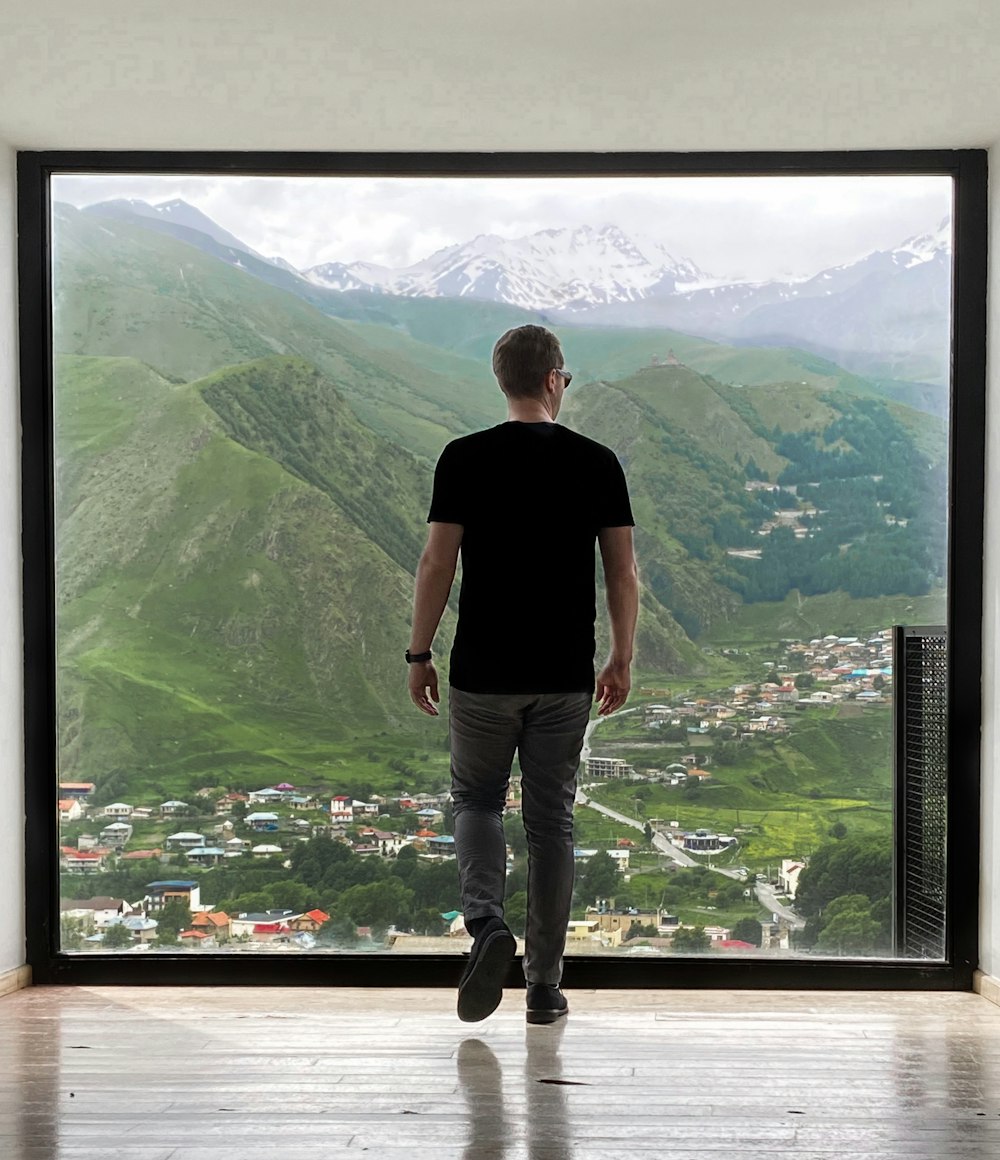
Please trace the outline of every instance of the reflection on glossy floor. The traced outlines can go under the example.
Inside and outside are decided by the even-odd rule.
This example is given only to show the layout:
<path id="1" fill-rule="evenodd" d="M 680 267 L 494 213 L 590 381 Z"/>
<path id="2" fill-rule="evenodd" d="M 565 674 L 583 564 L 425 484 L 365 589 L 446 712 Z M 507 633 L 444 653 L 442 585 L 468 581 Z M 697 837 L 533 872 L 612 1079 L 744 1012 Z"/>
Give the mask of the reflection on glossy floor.
<path id="1" fill-rule="evenodd" d="M 334 1156 L 483 1160 L 614 1160 L 633 1156 L 699 1160 L 905 1157 L 909 1160 L 963 1160 L 1000 1157 L 1000 1008 L 974 994 L 686 991 L 569 992 L 571 1015 L 554 1026 L 526 1026 L 522 991 L 508 991 L 498 1012 L 478 1025 L 457 1021 L 452 991 L 395 989 L 34 987 L 0 999 L 0 1157 L 9 1160 L 318 1160 Z"/>

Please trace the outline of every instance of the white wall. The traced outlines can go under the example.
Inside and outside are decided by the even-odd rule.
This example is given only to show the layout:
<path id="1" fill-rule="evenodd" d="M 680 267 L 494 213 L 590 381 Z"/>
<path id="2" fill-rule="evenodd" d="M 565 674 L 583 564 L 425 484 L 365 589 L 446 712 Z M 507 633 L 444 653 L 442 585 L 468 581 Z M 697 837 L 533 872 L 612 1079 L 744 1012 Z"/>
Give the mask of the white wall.
<path id="1" fill-rule="evenodd" d="M 777 150 L 993 146 L 1000 136 L 1000 7 L 977 0 L 842 0 L 835 5 L 768 0 L 708 0 L 691 5 L 653 0 L 509 0 L 501 5 L 433 0 L 303 0 L 282 9 L 270 0 L 188 0 L 130 6 L 125 20 L 118 0 L 69 5 L 63 0 L 35 0 L 29 5 L 6 5 L 1 61 L 0 137 L 22 148 L 369 150 Z M 9 163 L 0 159 L 0 883 L 20 883 L 18 725 L 20 691 L 14 656 L 16 630 L 10 610 L 18 599 L 16 488 L 11 455 L 16 430 L 11 350 L 13 286 Z M 995 697 L 1000 660 L 995 589 L 1000 560 L 1000 516 L 991 512 L 987 555 L 987 610 L 983 932 L 983 967 L 1000 975 L 1000 925 L 992 919 L 1000 881 L 1000 834 L 994 816 Z M 0 921 L 0 970 L 20 960 L 21 931 Z M 989 496 L 1000 492 L 1000 454 L 990 454 Z M 990 451 L 1000 446 L 1000 416 L 990 409 Z M 1000 389 L 1000 365 L 990 371 L 991 390 Z M 1000 266 L 994 258 L 991 286 L 1000 286 Z"/>
<path id="2" fill-rule="evenodd" d="M 14 151 L 0 141 L 0 884 L 0 974 L 24 963 L 23 852 L 24 815 L 23 796 L 20 603 L 21 597 L 20 556 L 19 418 L 17 402 L 14 213 Z"/>

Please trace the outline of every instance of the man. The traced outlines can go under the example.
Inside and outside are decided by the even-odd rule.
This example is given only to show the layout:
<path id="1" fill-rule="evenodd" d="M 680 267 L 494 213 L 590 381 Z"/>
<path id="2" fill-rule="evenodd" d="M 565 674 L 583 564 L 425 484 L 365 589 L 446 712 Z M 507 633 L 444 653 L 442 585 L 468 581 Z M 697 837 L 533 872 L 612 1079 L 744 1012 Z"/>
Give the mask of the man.
<path id="1" fill-rule="evenodd" d="M 437 716 L 438 679 L 429 651 L 453 582 L 459 549 L 464 563 L 458 623 L 450 660 L 449 714 L 454 835 L 465 923 L 474 943 L 458 990 L 458 1016 L 465 1021 L 481 1020 L 496 1009 L 516 942 L 503 920 L 506 848 L 502 819 L 515 749 L 522 773 L 522 811 L 528 846 L 527 913 L 523 966 L 529 1023 L 554 1022 L 569 1010 L 560 987 L 574 876 L 573 810 L 578 766 L 593 697 L 602 716 L 619 709 L 628 697 L 639 584 L 632 543 L 633 518 L 624 474 L 615 454 L 605 446 L 555 423 L 570 380 L 556 336 L 531 324 L 510 330 L 499 339 L 493 353 L 493 370 L 508 401 L 508 421 L 453 441 L 442 450 L 435 471 L 428 541 L 417 570 L 409 674 L 410 699 L 425 713 Z M 612 635 L 610 658 L 595 678 L 595 539 L 601 546 Z"/>

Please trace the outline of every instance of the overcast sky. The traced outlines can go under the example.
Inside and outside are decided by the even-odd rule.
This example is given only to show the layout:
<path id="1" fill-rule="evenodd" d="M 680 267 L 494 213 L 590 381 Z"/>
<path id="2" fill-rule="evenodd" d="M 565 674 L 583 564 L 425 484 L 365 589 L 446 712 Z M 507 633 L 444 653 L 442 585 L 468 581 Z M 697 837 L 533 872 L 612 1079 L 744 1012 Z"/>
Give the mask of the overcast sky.
<path id="1" fill-rule="evenodd" d="M 153 203 L 182 197 L 261 254 L 281 256 L 301 270 L 323 262 L 364 260 L 395 267 L 408 265 L 445 246 L 489 232 L 513 239 L 547 228 L 616 225 L 628 235 L 662 242 L 676 258 L 689 258 L 707 274 L 729 278 L 765 279 L 811 275 L 827 267 L 848 263 L 876 249 L 892 249 L 909 237 L 936 229 L 951 212 L 951 179 L 942 176 L 641 178 L 362 178 L 209 177 L 76 175 L 53 178 L 53 198 L 80 207 L 116 197 L 138 198 Z"/>

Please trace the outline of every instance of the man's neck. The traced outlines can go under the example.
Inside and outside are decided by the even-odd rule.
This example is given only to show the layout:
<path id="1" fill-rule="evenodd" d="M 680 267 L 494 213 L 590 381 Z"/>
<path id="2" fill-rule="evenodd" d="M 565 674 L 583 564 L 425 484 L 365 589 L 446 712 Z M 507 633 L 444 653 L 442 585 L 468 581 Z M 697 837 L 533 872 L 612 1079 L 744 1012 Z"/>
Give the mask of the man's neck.
<path id="1" fill-rule="evenodd" d="M 540 405 L 533 406 L 529 405 L 517 407 L 510 406 L 508 410 L 508 422 L 541 423 L 552 423 L 556 421 L 550 412 Z"/>

